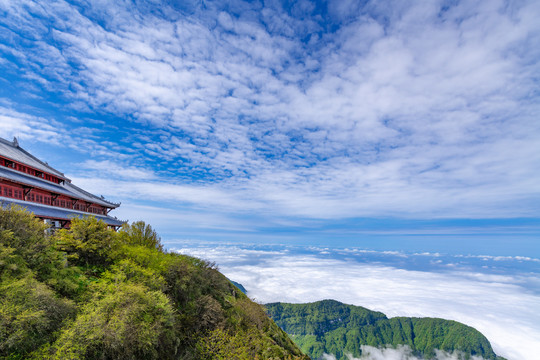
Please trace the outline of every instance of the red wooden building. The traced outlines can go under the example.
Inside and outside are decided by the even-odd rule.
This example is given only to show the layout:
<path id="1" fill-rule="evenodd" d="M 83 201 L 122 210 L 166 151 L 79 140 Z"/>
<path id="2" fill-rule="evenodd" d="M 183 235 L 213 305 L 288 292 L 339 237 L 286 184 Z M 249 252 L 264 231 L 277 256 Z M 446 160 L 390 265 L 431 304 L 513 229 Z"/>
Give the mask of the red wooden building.
<path id="1" fill-rule="evenodd" d="M 69 227 L 71 219 L 75 217 L 94 216 L 116 229 L 124 223 L 114 217 L 109 216 L 109 212 L 120 205 L 108 201 L 101 197 L 95 196 L 72 184 L 70 180 L 62 173 L 51 167 L 46 163 L 41 161 L 20 147 L 16 138 L 12 142 L 0 138 L 0 204 L 5 207 L 15 203 L 26 208 L 54 228 L 65 228 Z"/>

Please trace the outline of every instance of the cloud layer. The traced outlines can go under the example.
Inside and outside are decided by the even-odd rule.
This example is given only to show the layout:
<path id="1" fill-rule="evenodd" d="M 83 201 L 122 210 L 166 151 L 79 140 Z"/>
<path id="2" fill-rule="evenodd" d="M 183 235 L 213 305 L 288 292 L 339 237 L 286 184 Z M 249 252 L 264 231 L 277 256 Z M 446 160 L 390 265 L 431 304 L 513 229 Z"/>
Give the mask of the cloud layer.
<path id="1" fill-rule="evenodd" d="M 362 355 L 360 358 L 356 358 L 349 354 L 348 356 L 348 360 L 422 360 L 413 355 L 411 349 L 406 345 L 395 348 L 378 348 L 365 345 L 361 345 Z M 435 350 L 435 360 L 461 360 L 466 358 L 465 355 L 458 352 L 449 353 L 439 350 Z M 336 360 L 335 356 L 327 354 L 325 354 L 322 360 Z M 485 360 L 480 356 L 470 356 L 469 360 Z"/>
<path id="2" fill-rule="evenodd" d="M 441 217 L 536 217 L 540 196 L 538 139 L 540 134 L 538 90 L 540 27 L 537 21 L 540 7 L 535 0 L 509 4 L 504 1 L 404 3 L 391 1 L 356 4 L 333 0 L 322 6 L 305 0 L 294 5 L 265 4 L 237 1 L 184 6 L 139 1 L 134 5 L 94 1 L 82 4 L 60 1 L 50 4 L 26 0 L 1 2 L 0 9 L 5 15 L 4 34 L 0 39 L 5 84 L 21 94 L 2 105 L 0 123 L 7 135 L 71 146 L 96 158 L 76 163 L 85 182 L 125 198 L 180 202 L 196 206 L 325 219 L 372 216 Z M 57 109 L 41 117 L 35 104 L 50 107 L 51 101 Z"/>
<path id="3" fill-rule="evenodd" d="M 539 269 L 534 272 L 516 272 L 520 267 L 519 260 L 515 260 L 515 268 L 499 274 L 482 263 L 464 265 L 455 263 L 443 270 L 434 263 L 439 259 L 436 255 L 428 255 L 435 265 L 416 271 L 405 264 L 417 262 L 416 256 L 401 254 L 405 266 L 389 265 L 395 261 L 382 262 L 380 252 L 377 256 L 366 253 L 363 260 L 350 250 L 348 256 L 336 256 L 337 250 L 309 251 L 287 247 L 268 248 L 249 246 L 198 245 L 186 243 L 183 248 L 177 245 L 178 251 L 215 261 L 226 276 L 242 284 L 248 291 L 248 295 L 263 303 L 278 301 L 300 303 L 329 299 L 362 306 L 384 313 L 388 316 L 437 317 L 459 321 L 475 328 L 484 334 L 491 343 L 496 353 L 511 360 L 530 359 L 535 358 L 540 334 L 540 318 L 537 310 L 540 299 L 538 279 Z"/>

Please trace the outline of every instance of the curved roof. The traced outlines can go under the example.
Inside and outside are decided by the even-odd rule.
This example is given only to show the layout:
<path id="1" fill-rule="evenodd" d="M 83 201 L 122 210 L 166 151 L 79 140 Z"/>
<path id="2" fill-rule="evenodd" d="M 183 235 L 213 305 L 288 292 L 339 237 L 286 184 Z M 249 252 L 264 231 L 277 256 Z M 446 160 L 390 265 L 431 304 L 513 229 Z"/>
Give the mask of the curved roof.
<path id="1" fill-rule="evenodd" d="M 10 159 L 17 162 L 22 163 L 38 170 L 49 173 L 62 179 L 67 180 L 64 174 L 57 170 L 49 166 L 47 163 L 43 162 L 20 147 L 16 138 L 15 137 L 13 142 L 0 138 L 0 155 Z"/>

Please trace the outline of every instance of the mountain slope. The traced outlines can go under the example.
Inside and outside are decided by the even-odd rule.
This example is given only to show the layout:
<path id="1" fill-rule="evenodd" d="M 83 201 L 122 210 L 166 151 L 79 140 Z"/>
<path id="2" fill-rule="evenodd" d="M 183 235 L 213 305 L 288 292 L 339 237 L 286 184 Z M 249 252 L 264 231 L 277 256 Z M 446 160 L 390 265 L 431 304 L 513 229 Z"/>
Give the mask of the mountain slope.
<path id="1" fill-rule="evenodd" d="M 432 359 L 435 355 L 435 349 L 451 352 L 455 350 L 471 355 L 480 355 L 486 359 L 503 359 L 496 356 L 489 342 L 482 334 L 471 327 L 454 321 L 432 318 L 413 318 L 399 317 L 388 319 L 383 313 L 372 311 L 362 307 L 343 304 L 333 300 L 326 300 L 307 304 L 296 304 L 274 303 L 265 305 L 269 316 L 298 344 L 301 349 L 313 359 L 320 359 L 325 353 L 335 355 L 337 359 L 347 359 L 346 354 L 361 356 L 361 345 L 367 345 L 376 347 L 387 346 L 408 345 L 416 355 Z"/>
<path id="2" fill-rule="evenodd" d="M 71 229 L 58 231 L 55 235 L 47 235 L 45 225 L 21 208 L 4 208 L 0 205 L 0 359 L 174 359 L 195 360 L 226 359 L 247 360 L 258 359 L 307 360 L 296 345 L 266 314 L 261 306 L 251 301 L 210 263 L 199 259 L 163 251 L 158 237 L 148 225 L 138 222 L 125 226 L 117 234 L 95 218 L 73 219 Z"/>

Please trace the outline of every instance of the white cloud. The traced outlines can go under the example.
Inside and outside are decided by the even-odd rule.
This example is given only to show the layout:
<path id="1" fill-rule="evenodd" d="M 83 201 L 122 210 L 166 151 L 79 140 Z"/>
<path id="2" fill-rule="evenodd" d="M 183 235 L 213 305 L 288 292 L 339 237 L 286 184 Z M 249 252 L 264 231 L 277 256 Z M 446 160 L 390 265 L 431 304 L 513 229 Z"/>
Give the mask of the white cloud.
<path id="1" fill-rule="evenodd" d="M 519 276 L 512 281 L 513 275 L 497 276 L 472 273 L 458 266 L 455 271 L 441 273 L 407 270 L 382 264 L 360 263 L 350 259 L 337 259 L 322 255 L 304 254 L 280 250 L 265 255 L 260 253 L 255 257 L 250 253 L 254 250 L 232 245 L 228 246 L 202 247 L 191 244 L 178 251 L 218 262 L 220 269 L 227 277 L 241 283 L 248 291 L 248 295 L 263 303 L 279 301 L 283 302 L 302 303 L 328 299 L 332 299 L 382 312 L 389 316 L 437 317 L 459 321 L 475 328 L 485 335 L 491 343 L 496 353 L 511 360 L 531 359 L 536 356 L 537 340 L 540 336 L 540 318 L 537 310 L 540 299 L 537 293 L 532 293 L 526 288 L 527 282 Z M 537 283 L 537 274 L 531 273 L 526 276 Z"/>
<path id="2" fill-rule="evenodd" d="M 267 225 L 260 220 L 247 219 L 242 217 L 232 218 L 226 213 L 222 213 L 208 210 L 181 207 L 165 208 L 160 206 L 156 206 L 155 203 L 147 204 L 141 204 L 140 202 L 122 201 L 122 205 L 111 213 L 111 215 L 130 222 L 142 220 L 150 224 L 163 238 L 165 242 L 167 239 L 176 238 L 180 232 L 184 238 L 192 236 L 197 237 L 208 235 L 215 237 L 226 237 L 230 232 L 234 233 L 231 237 L 238 238 L 240 234 L 253 234 L 254 228 Z M 114 197 L 109 199 L 110 200 L 118 201 L 123 198 Z"/>
<path id="3" fill-rule="evenodd" d="M 124 160 L 130 156 L 126 154 L 126 148 L 114 143 L 100 139 L 100 134 L 106 126 L 97 121 L 98 128 L 91 128 L 86 125 L 95 122 L 91 119 L 76 119 L 76 128 L 49 117 L 14 110 L 14 104 L 8 102 L 4 105 L 0 103 L 0 130 L 3 138 L 10 140 L 14 137 L 18 137 L 20 146 L 44 161 L 51 161 L 51 159 L 43 159 L 42 153 L 52 148 L 61 149 L 56 157 L 60 158 L 68 153 L 82 152 L 89 156 L 102 156 L 108 159 Z M 138 174 L 137 178 L 148 178 L 148 173 L 145 177 L 140 170 L 127 166 L 125 170 L 125 176 L 130 170 L 132 177 Z M 100 170 L 92 174 L 101 178 L 100 169 L 95 160 L 87 160 L 85 167 Z M 109 160 L 100 163 L 111 165 L 109 172 L 123 172 Z M 66 173 L 66 166 L 64 162 L 64 168 L 53 165 L 61 171 Z"/>
<path id="4" fill-rule="evenodd" d="M 230 209 L 238 211 L 248 211 L 262 208 L 262 204 L 240 198 L 235 198 L 235 194 L 231 194 L 222 188 L 210 185 L 206 186 L 187 185 L 181 184 L 168 183 L 157 181 L 152 182 L 142 179 L 138 179 L 127 181 L 120 178 L 84 178 L 75 176 L 71 176 L 73 182 L 86 189 L 91 192 L 101 192 L 105 195 L 111 195 L 119 198 L 143 200 L 144 199 L 173 204 L 179 202 L 192 205 L 195 204 L 206 209 L 218 206 L 223 210 Z"/>
<path id="5" fill-rule="evenodd" d="M 60 137 L 57 132 L 57 127 L 60 126 L 59 123 L 42 118 L 18 112 L 8 107 L 4 107 L 0 104 L 0 131 L 3 133 L 2 137 L 6 138 L 10 141 L 14 136 L 22 140 L 33 140 L 38 139 L 42 142 L 59 143 Z"/>
<path id="6" fill-rule="evenodd" d="M 221 205 L 224 192 L 231 208 L 261 208 L 281 214 L 320 218 L 373 216 L 495 217 L 536 216 L 540 194 L 538 164 L 539 104 L 530 94 L 536 93 L 537 53 L 531 45 L 540 36 L 538 3 L 530 0 L 508 7 L 500 0 L 485 0 L 477 3 L 457 2 L 446 8 L 440 3 L 402 5 L 391 1 L 363 5 L 331 1 L 329 22 L 340 25 L 335 32 L 325 32 L 308 3 L 298 5 L 290 15 L 281 9 L 238 2 L 234 11 L 209 7 L 187 16 L 166 5 L 160 15 L 142 12 L 137 7 L 95 2 L 82 9 L 62 1 L 48 8 L 31 1 L 3 3 L 13 27 L 38 37 L 46 31 L 55 41 L 41 40 L 35 52 L 15 46 L 12 52 L 30 77 L 43 82 L 48 89 L 57 87 L 75 109 L 111 113 L 119 119 L 119 123 L 145 127 L 144 132 L 169 134 L 158 141 L 141 133 L 133 136 L 143 149 L 135 162 L 121 165 L 133 169 L 143 161 L 150 165 L 158 158 L 174 174 L 179 167 L 189 166 L 220 182 L 200 185 L 199 192 L 212 191 Z M 321 32 L 312 42 L 303 42 L 299 34 L 307 34 Z M 111 153 L 93 143 L 92 152 L 103 157 Z M 206 206 L 208 197 L 192 197 L 195 204 Z M 48 33 L 49 20 L 56 26 Z M 126 185 L 141 189 L 140 183 Z M 147 192 L 133 191 L 143 197 Z"/>
<path id="7" fill-rule="evenodd" d="M 346 355 L 349 360 L 420 360 L 424 358 L 419 358 L 413 355 L 412 350 L 406 345 L 402 345 L 395 348 L 388 347 L 378 348 L 365 345 L 361 345 L 362 354 L 360 358 L 356 358 L 349 354 Z M 461 352 L 457 352 L 450 353 L 436 349 L 435 352 L 435 360 L 461 360 L 465 359 L 476 360 L 485 360 L 480 356 L 467 356 Z M 330 354 L 323 354 L 323 360 L 336 360 L 336 357 Z"/>
<path id="8" fill-rule="evenodd" d="M 100 174 L 102 178 L 106 178 L 119 179 L 149 180 L 157 178 L 153 171 L 130 166 L 124 166 L 109 160 L 100 161 L 92 160 L 88 160 L 79 165 L 79 171 L 84 172 L 85 170 L 89 170 L 93 172 L 93 174 Z"/>

